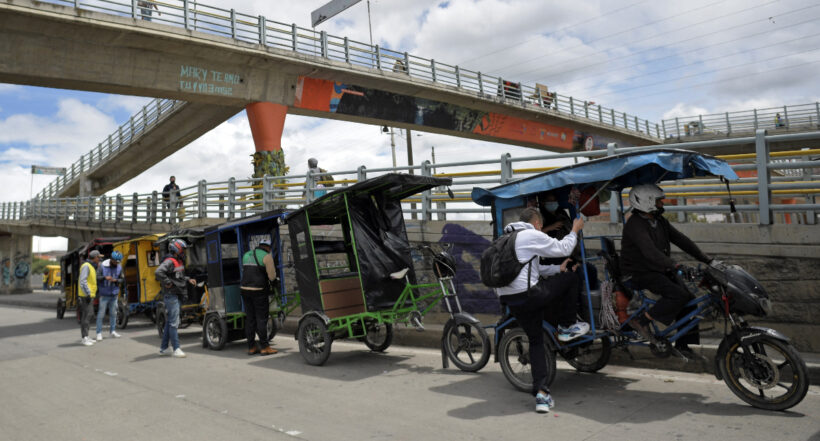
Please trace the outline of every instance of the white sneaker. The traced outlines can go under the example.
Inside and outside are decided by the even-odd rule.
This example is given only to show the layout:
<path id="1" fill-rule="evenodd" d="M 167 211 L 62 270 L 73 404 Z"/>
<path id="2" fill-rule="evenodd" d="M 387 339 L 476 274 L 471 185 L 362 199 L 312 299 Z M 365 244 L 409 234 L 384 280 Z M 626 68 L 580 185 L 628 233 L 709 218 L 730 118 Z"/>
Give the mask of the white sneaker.
<path id="1" fill-rule="evenodd" d="M 115 338 L 120 338 L 121 336 L 120 334 L 115 331 L 113 331 L 110 333 L 110 337 Z"/>
<path id="2" fill-rule="evenodd" d="M 103 337 L 101 333 L 97 333 L 96 336 L 96 341 L 102 341 L 103 339 Z"/>
<path id="3" fill-rule="evenodd" d="M 579 321 L 567 328 L 561 327 L 563 326 L 558 326 L 558 340 L 562 342 L 567 342 L 586 334 L 590 331 L 590 327 L 588 323 Z"/>
<path id="4" fill-rule="evenodd" d="M 158 353 L 158 355 L 162 356 L 166 356 L 171 355 L 172 351 L 170 348 L 165 348 L 167 349 L 161 349 Z"/>
<path id="5" fill-rule="evenodd" d="M 178 358 L 185 358 L 186 356 L 186 354 L 180 349 L 182 348 L 178 348 L 174 350 L 172 356 Z"/>
<path id="6" fill-rule="evenodd" d="M 94 341 L 87 337 L 83 337 L 82 341 L 81 339 L 81 344 L 83 344 L 85 346 L 92 346 L 94 343 Z"/>

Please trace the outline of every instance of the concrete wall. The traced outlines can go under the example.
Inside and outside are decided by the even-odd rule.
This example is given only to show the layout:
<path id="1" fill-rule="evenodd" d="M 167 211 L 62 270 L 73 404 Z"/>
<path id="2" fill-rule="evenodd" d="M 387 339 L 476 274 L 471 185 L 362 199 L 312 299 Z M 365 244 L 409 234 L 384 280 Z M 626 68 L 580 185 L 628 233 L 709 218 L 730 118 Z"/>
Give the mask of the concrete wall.
<path id="1" fill-rule="evenodd" d="M 820 352 L 820 327 L 816 318 L 820 313 L 820 232 L 816 226 L 779 226 L 761 227 L 753 225 L 676 224 L 678 228 L 699 244 L 704 251 L 725 261 L 739 264 L 756 277 L 770 294 L 773 304 L 773 313 L 766 318 L 746 317 L 750 323 L 775 328 L 793 339 L 799 350 Z M 413 244 L 430 243 L 453 243 L 451 251 L 457 262 L 457 293 L 464 309 L 479 316 L 483 323 L 494 323 L 500 311 L 495 294 L 480 282 L 479 271 L 480 255 L 492 240 L 492 225 L 485 221 L 407 221 L 408 236 Z M 420 282 L 435 282 L 428 258 L 414 251 L 415 268 Z M 586 236 L 607 235 L 620 235 L 620 226 L 590 222 L 585 229 Z M 342 233 L 335 228 L 315 228 L 314 236 L 340 237 Z M 586 243 L 589 255 L 595 255 L 600 249 L 599 240 L 588 239 Z M 682 263 L 696 265 L 688 256 L 675 249 L 672 257 Z M 715 330 L 703 335 L 720 338 L 724 326 L 721 322 L 715 324 Z M 443 321 L 445 317 L 441 314 L 431 314 L 425 319 L 429 322 Z M 291 273 L 285 282 L 289 290 L 297 288 Z M 285 240 L 285 260 L 289 255 L 289 240 Z M 603 278 L 603 270 L 599 261 L 599 278 Z"/>
<path id="2" fill-rule="evenodd" d="M 20 235 L 2 234 L 0 237 L 0 294 L 21 293 L 31 292 L 31 288 L 29 282 L 29 277 L 31 272 L 32 254 L 32 236 L 28 235 Z"/>

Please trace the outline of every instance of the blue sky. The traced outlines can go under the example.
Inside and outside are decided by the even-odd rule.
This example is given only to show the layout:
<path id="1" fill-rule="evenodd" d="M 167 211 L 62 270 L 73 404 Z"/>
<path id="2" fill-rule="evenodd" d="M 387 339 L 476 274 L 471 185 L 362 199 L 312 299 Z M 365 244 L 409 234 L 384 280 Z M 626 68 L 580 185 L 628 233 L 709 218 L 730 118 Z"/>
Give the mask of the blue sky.
<path id="1" fill-rule="evenodd" d="M 563 94 L 592 101 L 657 122 L 664 118 L 815 102 L 820 99 L 820 4 L 805 0 L 698 0 L 690 2 L 659 2 L 632 0 L 569 2 L 548 0 L 470 0 L 432 1 L 370 0 L 373 39 L 382 46 L 532 84 L 537 81 Z M 28 199 L 31 164 L 67 166 L 104 139 L 151 98 L 0 84 L 0 200 L 7 201 Z M 294 170 L 300 170 L 308 157 L 320 157 L 320 165 L 329 170 L 384 167 L 391 163 L 390 139 L 378 127 L 288 115 L 283 140 L 286 158 Z M 148 192 L 163 186 L 169 174 L 175 174 L 183 187 L 202 179 L 246 178 L 251 172 L 249 156 L 254 150 L 244 111 L 112 193 Z M 519 147 L 421 133 L 413 139 L 416 163 L 430 158 L 434 146 L 438 162 L 462 160 L 464 156 L 494 158 L 507 151 L 517 157 L 540 153 Z M 327 0 L 286 1 L 244 0 L 209 0 L 207 4 L 310 28 L 310 12 Z M 315 29 L 364 42 L 369 41 L 367 6 L 365 0 Z M 397 137 L 399 165 L 406 163 L 403 137 Z M 39 175 L 34 179 L 35 193 L 51 179 Z M 40 240 L 43 249 L 65 242 Z"/>

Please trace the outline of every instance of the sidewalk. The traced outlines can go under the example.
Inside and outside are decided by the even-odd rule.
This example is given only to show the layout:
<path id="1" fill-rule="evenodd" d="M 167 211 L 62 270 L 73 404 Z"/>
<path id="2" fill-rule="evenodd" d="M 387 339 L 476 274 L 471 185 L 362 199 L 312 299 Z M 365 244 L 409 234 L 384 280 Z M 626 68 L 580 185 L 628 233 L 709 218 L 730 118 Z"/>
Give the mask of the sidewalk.
<path id="1" fill-rule="evenodd" d="M 648 349 L 637 347 L 630 348 L 628 352 L 621 350 L 613 350 L 610 365 L 700 373 L 706 372 L 714 374 L 714 358 L 719 342 L 715 340 L 706 340 L 706 344 L 700 345 L 700 353 L 705 356 L 708 362 L 700 361 L 685 362 L 677 357 L 659 358 L 652 355 Z M 443 324 L 425 323 L 425 332 L 420 332 L 413 328 L 398 325 L 394 330 L 393 345 L 435 348 L 440 348 L 440 338 L 443 328 Z M 56 320 L 56 303 L 62 292 L 55 290 L 50 291 L 36 290 L 32 293 L 0 295 L 0 305 L 7 305 L 31 308 L 41 308 L 54 310 Z M 808 367 L 811 384 L 820 384 L 820 354 L 800 352 Z M 296 332 L 298 317 L 288 317 L 282 332 L 292 335 Z M 489 337 L 493 338 L 492 330 L 488 330 Z"/>

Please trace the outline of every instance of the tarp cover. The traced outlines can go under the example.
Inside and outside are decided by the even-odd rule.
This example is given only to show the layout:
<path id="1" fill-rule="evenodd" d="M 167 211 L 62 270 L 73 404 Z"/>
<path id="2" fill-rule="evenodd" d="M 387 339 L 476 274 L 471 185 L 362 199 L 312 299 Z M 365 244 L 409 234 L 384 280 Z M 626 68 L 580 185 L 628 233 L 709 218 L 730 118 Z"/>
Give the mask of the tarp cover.
<path id="1" fill-rule="evenodd" d="M 360 195 L 379 194 L 386 200 L 400 200 L 404 198 L 435 187 L 451 185 L 452 179 L 393 173 L 384 175 L 357 183 L 349 187 L 331 191 L 313 202 L 289 214 L 286 218 L 286 222 L 292 217 L 296 216 L 307 210 L 311 225 L 326 224 L 334 224 L 338 222 L 338 217 L 345 214 L 346 209 L 344 199 L 345 194 L 352 198 Z"/>
<path id="2" fill-rule="evenodd" d="M 634 152 L 611 156 L 553 170 L 534 176 L 490 189 L 472 188 L 472 198 L 478 205 L 491 206 L 496 199 L 510 199 L 576 185 L 580 190 L 591 184 L 602 184 L 612 179 L 605 189 L 614 191 L 644 183 L 654 183 L 664 180 L 673 180 L 712 175 L 721 176 L 729 180 L 735 180 L 739 178 L 726 162 L 713 156 L 680 149 L 654 149 L 650 151 Z"/>
<path id="3" fill-rule="evenodd" d="M 392 308 L 405 286 L 405 279 L 395 280 L 390 278 L 390 274 L 409 267 L 408 277 L 411 283 L 415 283 L 415 276 L 400 201 L 385 197 L 381 194 L 359 194 L 349 199 L 351 221 L 355 240 L 361 279 L 368 311 L 374 311 Z"/>

